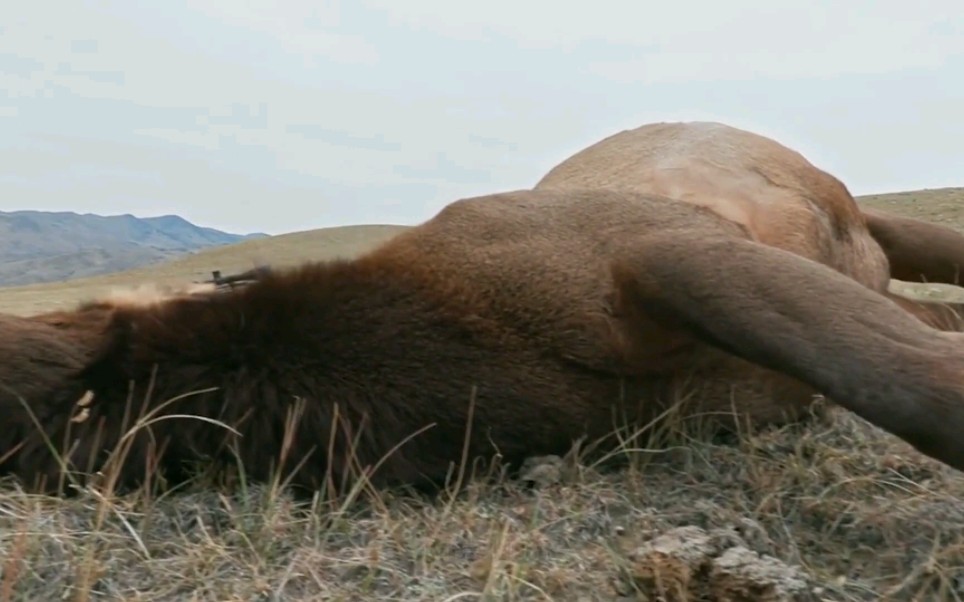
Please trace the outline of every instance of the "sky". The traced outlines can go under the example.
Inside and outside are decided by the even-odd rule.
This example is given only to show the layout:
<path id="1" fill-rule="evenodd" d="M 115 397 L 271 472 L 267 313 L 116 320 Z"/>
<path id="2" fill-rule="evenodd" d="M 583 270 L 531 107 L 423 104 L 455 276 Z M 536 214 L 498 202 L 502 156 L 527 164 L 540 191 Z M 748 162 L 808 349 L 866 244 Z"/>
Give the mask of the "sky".
<path id="1" fill-rule="evenodd" d="M 279 233 L 355 223 L 419 223 L 458 198 L 531 187 L 553 166 L 579 150 L 615 132 L 658 121 L 715 120 L 776 138 L 843 180 L 855 195 L 964 185 L 964 9 L 959 0 L 780 0 L 569 1 L 509 0 L 463 3 L 439 0 L 209 0 L 161 2 L 38 0 L 7 4 L 0 15 L 0 210 L 31 209 L 145 216 L 177 214 L 197 224 L 235 232 Z"/>

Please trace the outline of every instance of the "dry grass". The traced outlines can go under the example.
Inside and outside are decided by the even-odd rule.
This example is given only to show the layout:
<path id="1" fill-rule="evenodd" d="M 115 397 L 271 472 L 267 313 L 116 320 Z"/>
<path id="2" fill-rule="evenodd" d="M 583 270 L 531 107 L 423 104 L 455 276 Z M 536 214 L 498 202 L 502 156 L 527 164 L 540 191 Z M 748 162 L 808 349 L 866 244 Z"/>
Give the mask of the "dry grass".
<path id="1" fill-rule="evenodd" d="M 832 412 L 812 425 L 766 430 L 724 442 L 694 441 L 653 451 L 627 450 L 597 466 L 573 458 L 535 461 L 520 479 L 473 481 L 459 496 L 431 500 L 392 491 L 334 508 L 319 501 L 296 500 L 268 485 L 224 493 L 202 487 L 161 498 L 139 495 L 115 496 L 91 488 L 68 500 L 26 495 L 10 485 L 0 496 L 0 600 L 644 600 L 654 559 L 645 553 L 646 543 L 678 526 L 695 527 L 793 567 L 806 588 L 806 600 L 958 600 L 964 595 L 964 478 L 843 412 Z"/>
<path id="2" fill-rule="evenodd" d="M 906 445 L 845 412 L 832 410 L 809 424 L 749 433 L 726 440 L 681 440 L 678 432 L 657 449 L 626 449 L 603 463 L 589 457 L 535 460 L 520 477 L 471 482 L 459 495 L 427 499 L 397 491 L 365 496 L 346 506 L 323 500 L 296 500 L 269 484 L 224 491 L 202 486 L 162 497 L 140 492 L 120 496 L 91 486 L 70 500 L 28 495 L 11 483 L 0 487 L 0 600 L 498 600 L 964 600 L 964 475 L 920 456 Z M 803 585 L 784 598 L 761 590 L 727 598 L 709 597 L 726 548 L 761 555 L 760 565 L 783 572 L 784 582 Z M 248 259 L 221 255 L 190 270 L 249 268 Z M 51 304 L 78 292 L 70 287 L 29 287 Z M 687 580 L 701 598 L 674 595 L 672 585 Z M 305 247 L 293 245 L 285 251 L 262 249 L 254 264 Z M 682 534 L 692 541 L 673 551 L 660 544 Z M 662 574 L 665 597 L 656 596 L 653 573 Z"/>
<path id="3" fill-rule="evenodd" d="M 862 196 L 856 199 L 863 205 L 909 217 L 913 217 L 958 228 L 964 230 L 964 187 L 932 189 Z"/>

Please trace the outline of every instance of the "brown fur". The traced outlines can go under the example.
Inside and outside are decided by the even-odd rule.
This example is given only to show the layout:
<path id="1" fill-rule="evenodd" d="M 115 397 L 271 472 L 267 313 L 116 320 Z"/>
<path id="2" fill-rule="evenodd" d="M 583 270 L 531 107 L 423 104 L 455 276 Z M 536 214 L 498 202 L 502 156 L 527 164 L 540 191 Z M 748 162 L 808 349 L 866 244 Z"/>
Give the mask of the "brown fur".
<path id="1" fill-rule="evenodd" d="M 870 232 L 885 251 L 889 260 L 892 278 L 913 282 L 932 282 L 954 284 L 961 284 L 964 267 L 964 250 L 960 246 L 960 233 L 950 228 L 909 218 L 895 216 L 878 211 L 863 209 Z"/>
<path id="2" fill-rule="evenodd" d="M 33 484 L 33 480 L 49 478 L 55 484 L 59 471 L 47 449 L 47 442 L 39 434 L 38 423 L 50 431 L 66 425 L 84 391 L 75 377 L 89 360 L 82 342 L 59 331 L 54 327 L 43 322 L 9 315 L 0 315 L 0 413 L 2 424 L 0 431 L 0 468 L 8 472 L 11 464 L 18 467 L 17 473 Z M 27 411 L 28 406 L 34 416 Z"/>
<path id="3" fill-rule="evenodd" d="M 4 427 L 0 434 L 0 468 L 6 471 L 13 460 L 23 468 L 13 471 L 26 479 L 30 485 L 41 490 L 60 485 L 61 474 L 58 462 L 48 449 L 52 445 L 59 450 L 70 449 L 69 438 L 77 427 L 75 422 L 82 414 L 89 391 L 76 377 L 93 358 L 116 311 L 123 309 L 134 311 L 171 300 L 218 292 L 218 286 L 211 282 L 176 287 L 140 286 L 128 289 L 118 288 L 102 298 L 84 303 L 74 310 L 61 310 L 25 317 L 0 314 L 0 405 L 0 416 L 4 417 Z M 37 422 L 47 427 L 46 437 L 38 436 Z M 84 460 L 98 460 L 90 451 L 82 453 Z M 247 278 L 255 281 L 256 275 L 246 273 Z M 97 464 L 89 464 L 80 468 L 89 469 Z"/>
<path id="4" fill-rule="evenodd" d="M 538 183 L 536 189 L 606 189 L 653 193 L 709 208 L 721 216 L 744 226 L 751 239 L 819 261 L 887 296 L 930 325 L 947 330 L 961 330 L 964 311 L 960 305 L 916 302 L 887 293 L 889 278 L 915 282 L 925 281 L 957 284 L 964 261 L 964 237 L 950 228 L 859 207 L 841 181 L 813 165 L 797 152 L 762 136 L 720 123 L 655 123 L 615 134 L 579 152 L 551 170 Z"/>
<path id="5" fill-rule="evenodd" d="M 653 125 L 617 135 L 573 157 L 546 176 L 537 188 L 455 201 L 430 220 L 357 259 L 318 263 L 270 273 L 242 289 L 182 296 L 146 305 L 91 304 L 70 314 L 0 321 L 0 351 L 22 354 L 0 362 L 0 380 L 19 387 L 53 441 L 71 440 L 75 466 L 97 468 L 130 424 L 128 399 L 153 409 L 166 400 L 212 387 L 216 390 L 181 398 L 160 413 L 207 417 L 238 429 L 240 440 L 220 426 L 184 416 L 161 420 L 135 438 L 120 480 L 135 484 L 163 447 L 158 469 L 178 479 L 186 462 L 242 463 L 250 478 L 267 479 L 286 452 L 283 465 L 296 485 L 345 484 L 361 466 L 375 484 L 438 484 L 460 460 L 499 456 L 513 464 L 532 454 L 564 453 L 577 437 L 602 438 L 624 422 L 644 425 L 684 394 L 690 395 L 687 412 L 713 412 L 725 426 L 732 411 L 761 424 L 799 417 L 818 392 L 948 464 L 964 469 L 964 334 L 934 329 L 931 307 L 887 296 L 888 260 L 843 184 L 777 143 L 720 125 Z M 0 434 L 0 454 L 13 449 L 1 469 L 33 482 L 39 475 L 56 482 L 59 468 L 28 428 L 21 407 L 0 390 L 0 405 L 16 428 Z M 964 236 L 948 240 L 937 257 L 927 256 L 921 238 L 904 237 L 901 248 L 923 271 L 964 249 Z M 83 422 L 68 422 L 88 389 L 94 393 Z M 63 358 L 49 374 L 30 363 L 49 354 Z M 299 414 L 289 441 L 284 436 L 291 411 Z"/>

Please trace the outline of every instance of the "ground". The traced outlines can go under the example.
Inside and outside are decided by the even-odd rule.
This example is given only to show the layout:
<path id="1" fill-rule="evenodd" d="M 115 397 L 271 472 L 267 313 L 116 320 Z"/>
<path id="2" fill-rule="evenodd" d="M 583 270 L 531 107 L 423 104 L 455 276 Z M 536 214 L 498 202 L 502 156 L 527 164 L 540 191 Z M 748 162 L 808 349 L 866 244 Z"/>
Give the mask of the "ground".
<path id="1" fill-rule="evenodd" d="M 473 481 L 461 495 L 429 500 L 400 492 L 365 493 L 334 508 L 319 500 L 302 503 L 270 485 L 225 493 L 205 487 L 168 496 L 116 495 L 91 488 L 68 500 L 26 495 L 12 483 L 0 488 L 0 600 L 460 600 L 667 600 L 743 601 L 964 600 L 964 475 L 917 454 L 905 444 L 841 410 L 825 407 L 810 424 L 760 431 L 725 440 L 677 440 L 653 449 L 627 449 L 604 460 L 582 456 L 534 458 L 521 477 Z M 906 193 L 866 200 L 871 204 L 964 228 L 964 190 Z M 57 305 L 104 282 L 0 291 L 0 310 Z"/>

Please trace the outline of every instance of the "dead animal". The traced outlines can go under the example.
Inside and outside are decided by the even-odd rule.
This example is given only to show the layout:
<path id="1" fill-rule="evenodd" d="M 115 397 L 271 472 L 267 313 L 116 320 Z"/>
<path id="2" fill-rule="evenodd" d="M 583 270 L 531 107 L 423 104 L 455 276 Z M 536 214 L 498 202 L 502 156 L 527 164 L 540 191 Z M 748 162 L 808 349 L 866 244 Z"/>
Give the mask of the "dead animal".
<path id="1" fill-rule="evenodd" d="M 277 470 L 293 485 L 314 489 L 367 479 L 374 486 L 401 484 L 439 486 L 461 462 L 496 457 L 513 465 L 532 455 L 563 454 L 580 438 L 604 441 L 623 425 L 647 425 L 685 398 L 684 416 L 705 416 L 725 428 L 737 419 L 769 424 L 803 417 L 815 395 L 822 395 L 956 469 L 964 466 L 964 346 L 959 307 L 900 299 L 887 291 L 891 276 L 951 283 L 964 260 L 964 237 L 948 228 L 861 210 L 843 183 L 777 142 L 721 124 L 652 124 L 612 136 L 564 161 L 531 189 L 454 201 L 430 219 L 357 258 L 268 270 L 243 287 L 196 292 L 143 302 L 109 300 L 55 315 L 0 319 L 0 410 L 0 470 L 49 491 L 70 471 L 87 474 L 111 465 L 118 484 L 137 484 L 151 474 L 176 480 L 196 463 L 241 466 L 250 479 L 269 479 Z M 124 447 L 122 464 L 111 453 Z"/>

